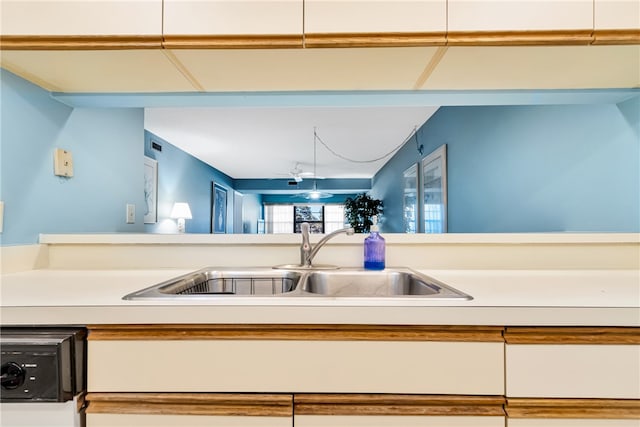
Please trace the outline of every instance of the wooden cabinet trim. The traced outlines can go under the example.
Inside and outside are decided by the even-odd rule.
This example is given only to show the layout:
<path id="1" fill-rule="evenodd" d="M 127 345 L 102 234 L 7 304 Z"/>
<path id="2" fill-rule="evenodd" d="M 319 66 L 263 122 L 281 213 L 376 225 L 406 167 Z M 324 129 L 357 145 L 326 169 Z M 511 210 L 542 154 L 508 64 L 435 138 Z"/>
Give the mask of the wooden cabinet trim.
<path id="1" fill-rule="evenodd" d="M 598 30 L 594 31 L 594 39 L 593 44 L 606 45 L 640 44 L 640 29 L 622 29 L 618 30 Z"/>
<path id="2" fill-rule="evenodd" d="M 293 413 L 292 395 L 288 394 L 217 394 L 195 393 L 90 393 L 86 395 L 87 408 L 86 413 L 150 414 L 195 415 L 247 416 L 291 417 Z"/>
<path id="3" fill-rule="evenodd" d="M 509 418 L 572 418 L 593 419 L 597 418 L 602 419 L 640 419 L 640 400 L 628 399 L 630 400 L 614 399 L 546 399 L 508 398 L 505 409 Z"/>
<path id="4" fill-rule="evenodd" d="M 446 32 L 434 32 L 432 33 L 306 33 L 304 36 L 304 46 L 308 48 L 342 48 L 365 47 L 407 47 L 430 46 L 442 46 L 447 44 Z"/>
<path id="5" fill-rule="evenodd" d="M 503 327 L 461 326 L 392 326 L 370 325 L 90 325 L 88 340 L 206 340 L 210 339 L 221 340 L 301 340 L 312 341 L 316 340 L 327 341 L 443 341 L 454 342 L 503 342 Z"/>
<path id="6" fill-rule="evenodd" d="M 133 49 L 249 49 L 380 47 L 458 46 L 562 46 L 600 44 L 617 45 L 640 44 L 640 29 L 617 30 L 502 31 L 498 32 L 366 33 L 310 33 L 302 35 L 204 35 L 126 36 L 82 36 L 6 35 L 0 36 L 0 50 L 100 50 Z"/>
<path id="7" fill-rule="evenodd" d="M 505 416 L 504 407 L 505 399 L 501 396 L 460 396 L 438 395 L 395 395 L 373 394 L 294 394 L 294 414 L 299 415 L 358 415 L 362 416 L 371 415 L 422 416 Z"/>
<path id="8" fill-rule="evenodd" d="M 165 35 L 163 41 L 163 48 L 169 49 L 264 49 L 303 48 L 303 39 L 302 35 L 200 35 Z"/>
<path id="9" fill-rule="evenodd" d="M 590 28 L 589 30 L 562 30 L 540 31 L 508 31 L 486 32 L 482 31 L 476 32 L 451 32 L 447 33 L 447 44 L 450 46 L 517 46 L 538 45 L 543 46 L 550 45 L 590 45 L 593 41 L 593 32 Z"/>
<path id="10" fill-rule="evenodd" d="M 504 336 L 507 344 L 572 344 L 635 345 L 640 344 L 640 328 L 628 327 L 604 327 L 600 328 L 594 327 L 506 327 Z"/>
<path id="11" fill-rule="evenodd" d="M 136 35 L 126 36 L 23 36 L 4 35 L 0 37 L 0 50 L 118 50 L 141 49 L 158 49 L 162 48 L 162 38 L 160 35 L 156 36 L 138 36 Z"/>

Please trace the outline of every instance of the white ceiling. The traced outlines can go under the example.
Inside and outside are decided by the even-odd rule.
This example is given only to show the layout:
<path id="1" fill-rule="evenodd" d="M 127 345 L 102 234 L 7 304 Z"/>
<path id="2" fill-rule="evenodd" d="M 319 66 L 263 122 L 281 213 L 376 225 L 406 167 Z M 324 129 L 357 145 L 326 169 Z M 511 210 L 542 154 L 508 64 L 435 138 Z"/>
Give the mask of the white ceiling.
<path id="1" fill-rule="evenodd" d="M 392 151 L 410 136 L 414 129 L 420 127 L 436 111 L 437 107 L 422 106 L 418 107 L 353 107 L 215 108 L 145 108 L 145 128 L 174 145 L 234 178 L 290 178 L 288 174 L 299 162 L 299 168 L 307 172 L 313 172 L 314 138 L 314 127 L 319 138 L 335 152 L 345 157 L 356 160 L 376 159 Z M 317 147 L 317 176 L 331 178 L 371 178 L 392 156 L 372 163 L 354 163 L 338 158 L 318 142 Z"/>

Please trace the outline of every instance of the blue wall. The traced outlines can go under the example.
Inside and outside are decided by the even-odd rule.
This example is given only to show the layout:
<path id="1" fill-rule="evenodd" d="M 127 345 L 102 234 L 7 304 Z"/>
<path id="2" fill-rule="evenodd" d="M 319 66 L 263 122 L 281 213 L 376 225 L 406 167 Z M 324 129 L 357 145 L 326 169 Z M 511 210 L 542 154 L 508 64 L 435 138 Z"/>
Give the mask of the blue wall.
<path id="1" fill-rule="evenodd" d="M 158 224 L 145 224 L 146 232 L 174 233 L 178 230 L 175 220 L 169 218 L 174 202 L 187 202 L 190 206 L 193 218 L 185 221 L 185 232 L 190 233 L 209 233 L 211 217 L 211 193 L 213 181 L 227 190 L 227 233 L 233 233 L 233 179 L 225 174 L 179 149 L 168 142 L 145 130 L 144 135 L 144 154 L 158 161 Z M 151 140 L 162 145 L 162 151 L 158 151 L 151 148 Z"/>
<path id="2" fill-rule="evenodd" d="M 32 244 L 37 242 L 39 233 L 96 232 L 142 232 L 143 180 L 143 109 L 71 108 L 52 99 L 48 92 L 2 69 L 0 75 L 1 90 L 0 173 L 0 199 L 5 202 L 4 230 L 0 237 L 1 245 Z M 74 166 L 74 178 L 61 178 L 53 175 L 53 154 L 55 147 L 72 151 Z M 132 225 L 125 224 L 125 207 L 128 202 L 137 205 L 136 223 Z"/>
<path id="3" fill-rule="evenodd" d="M 417 137 L 426 155 L 443 144 L 447 144 L 448 182 L 448 232 L 530 232 L 547 231 L 640 232 L 640 96 L 622 103 L 597 105 L 473 107 L 442 107 L 419 131 Z M 374 176 L 372 196 L 384 199 L 385 219 L 383 230 L 389 232 L 402 232 L 402 172 L 421 158 L 412 139 Z"/>

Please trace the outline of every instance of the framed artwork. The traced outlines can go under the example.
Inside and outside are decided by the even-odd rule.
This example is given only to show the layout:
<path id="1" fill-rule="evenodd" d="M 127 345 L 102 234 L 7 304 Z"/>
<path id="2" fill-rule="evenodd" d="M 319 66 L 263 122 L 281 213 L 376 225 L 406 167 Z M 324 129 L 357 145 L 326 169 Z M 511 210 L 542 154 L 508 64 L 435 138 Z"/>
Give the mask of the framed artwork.
<path id="1" fill-rule="evenodd" d="M 425 233 L 447 233 L 447 177 L 446 144 L 444 144 L 425 157 L 422 161 L 422 182 L 423 204 L 422 216 Z"/>
<path id="2" fill-rule="evenodd" d="M 227 190 L 221 186 L 212 181 L 212 185 L 211 228 L 211 233 L 226 233 L 227 215 Z"/>
<path id="3" fill-rule="evenodd" d="M 158 202 L 157 198 L 158 192 L 158 162 L 155 160 L 145 156 L 144 159 L 144 194 L 145 202 L 144 223 L 152 224 L 157 222 L 157 210 Z"/>

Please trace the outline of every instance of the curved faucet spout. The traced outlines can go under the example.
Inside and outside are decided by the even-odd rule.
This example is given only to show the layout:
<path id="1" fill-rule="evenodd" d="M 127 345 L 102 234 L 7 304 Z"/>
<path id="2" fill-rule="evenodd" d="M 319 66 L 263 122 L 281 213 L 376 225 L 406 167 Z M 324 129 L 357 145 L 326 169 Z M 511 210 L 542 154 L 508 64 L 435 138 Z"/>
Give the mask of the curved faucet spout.
<path id="1" fill-rule="evenodd" d="M 354 235 L 354 228 L 345 228 L 337 230 L 323 237 L 313 248 L 309 242 L 309 224 L 305 222 L 301 224 L 302 242 L 300 249 L 301 253 L 301 266 L 311 268 L 313 260 L 320 248 L 336 235 L 344 233 L 348 235 Z"/>

